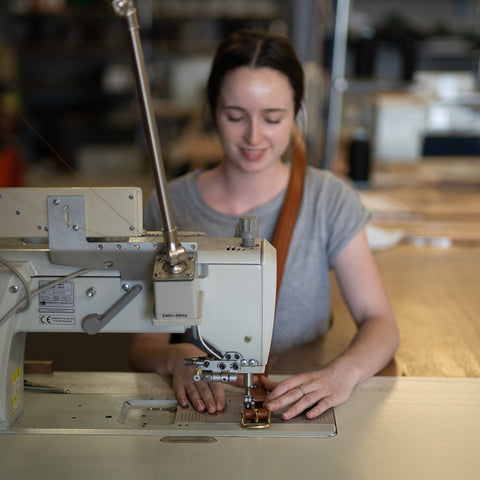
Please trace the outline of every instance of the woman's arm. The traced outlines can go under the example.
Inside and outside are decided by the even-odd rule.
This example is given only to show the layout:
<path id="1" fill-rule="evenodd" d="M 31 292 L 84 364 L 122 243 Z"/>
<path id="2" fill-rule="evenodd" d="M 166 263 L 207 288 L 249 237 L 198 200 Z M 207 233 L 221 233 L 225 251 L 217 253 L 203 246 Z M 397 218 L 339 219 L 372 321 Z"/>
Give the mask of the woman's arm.
<path id="1" fill-rule="evenodd" d="M 193 368 L 184 366 L 184 359 L 206 355 L 202 351 L 193 345 L 186 343 L 170 344 L 170 334 L 153 333 L 149 334 L 133 334 L 130 350 L 130 361 L 132 368 L 138 371 L 149 371 L 172 376 L 172 386 L 180 406 L 187 407 L 189 399 L 196 410 L 201 411 L 207 410 L 210 414 L 223 410 L 225 406 L 225 396 L 223 386 L 217 383 L 194 382 L 193 377 Z"/>
<path id="2" fill-rule="evenodd" d="M 340 288 L 358 329 L 349 347 L 340 355 L 321 370 L 293 376 L 277 384 L 264 379 L 265 388 L 273 389 L 265 401 L 265 406 L 273 411 L 292 405 L 283 415 L 283 419 L 289 419 L 309 408 L 307 418 L 314 418 L 333 406 L 337 406 L 349 398 L 355 385 L 375 374 L 389 362 L 398 348 L 399 338 L 397 325 L 367 241 L 363 228 L 342 251 L 338 256 L 334 264 L 334 268 Z"/>

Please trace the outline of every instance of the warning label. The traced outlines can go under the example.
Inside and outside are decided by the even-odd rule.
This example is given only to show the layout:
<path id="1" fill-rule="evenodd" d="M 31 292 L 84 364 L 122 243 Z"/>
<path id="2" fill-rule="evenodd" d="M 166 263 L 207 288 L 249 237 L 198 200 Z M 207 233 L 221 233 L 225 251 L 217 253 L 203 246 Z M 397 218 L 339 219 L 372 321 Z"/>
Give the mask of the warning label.
<path id="1" fill-rule="evenodd" d="M 47 325 L 75 325 L 75 315 L 52 314 L 41 314 L 39 317 L 40 324 Z"/>
<path id="2" fill-rule="evenodd" d="M 51 313 L 50 312 L 74 313 L 75 309 L 74 287 L 74 283 L 68 280 L 67 282 L 61 283 L 50 288 L 39 294 L 39 312 Z M 39 281 L 39 287 L 46 285 L 49 281 Z"/>

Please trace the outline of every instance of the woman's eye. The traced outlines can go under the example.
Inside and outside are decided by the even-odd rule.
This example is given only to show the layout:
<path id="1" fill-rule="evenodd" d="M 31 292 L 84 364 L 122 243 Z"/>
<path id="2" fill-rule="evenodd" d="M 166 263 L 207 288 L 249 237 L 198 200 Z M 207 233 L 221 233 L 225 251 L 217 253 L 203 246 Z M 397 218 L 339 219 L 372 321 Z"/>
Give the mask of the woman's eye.
<path id="1" fill-rule="evenodd" d="M 236 117 L 238 116 L 232 117 L 234 116 L 229 116 L 227 117 L 228 121 L 233 122 L 238 122 L 242 121 L 243 117 L 240 116 Z"/>
<path id="2" fill-rule="evenodd" d="M 281 119 L 277 118 L 267 118 L 265 119 L 266 123 L 273 124 L 279 124 L 281 121 Z"/>

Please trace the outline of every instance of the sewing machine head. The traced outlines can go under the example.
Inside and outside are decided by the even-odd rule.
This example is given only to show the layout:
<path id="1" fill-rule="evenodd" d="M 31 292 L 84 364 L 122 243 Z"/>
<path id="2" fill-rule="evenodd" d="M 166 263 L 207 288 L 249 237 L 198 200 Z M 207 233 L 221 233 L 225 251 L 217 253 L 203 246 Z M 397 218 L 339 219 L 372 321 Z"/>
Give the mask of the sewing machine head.
<path id="1" fill-rule="evenodd" d="M 257 239 L 251 247 L 242 245 L 242 238 L 208 238 L 198 233 L 180 233 L 179 237 L 186 254 L 186 266 L 178 273 L 170 271 L 164 247 L 164 238 L 161 232 L 144 232 L 141 217 L 142 198 L 140 189 L 111 188 L 107 189 L 0 189 L 0 223 L 3 227 L 0 242 L 0 429 L 8 428 L 22 409 L 24 344 L 26 332 L 82 332 L 92 334 L 99 332 L 182 332 L 192 327 L 208 348 L 209 358 L 191 360 L 197 365 L 196 376 L 206 381 L 233 381 L 236 375 L 262 373 L 267 362 L 273 326 L 275 295 L 275 250 L 266 241 Z"/>

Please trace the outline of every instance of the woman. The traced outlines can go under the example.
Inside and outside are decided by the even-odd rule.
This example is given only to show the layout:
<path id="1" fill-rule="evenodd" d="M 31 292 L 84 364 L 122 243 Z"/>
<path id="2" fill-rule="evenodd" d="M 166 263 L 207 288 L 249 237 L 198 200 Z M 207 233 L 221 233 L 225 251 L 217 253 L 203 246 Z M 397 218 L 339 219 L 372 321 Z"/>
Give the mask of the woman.
<path id="1" fill-rule="evenodd" d="M 347 400 L 356 384 L 375 374 L 393 357 L 398 345 L 397 326 L 367 243 L 364 228 L 370 216 L 348 186 L 328 172 L 307 167 L 301 206 L 293 234 L 278 299 L 271 354 L 279 354 L 293 347 L 307 343 L 325 332 L 329 324 L 329 271 L 333 268 L 358 330 L 349 348 L 321 370 L 295 375 L 277 384 L 263 377 L 262 382 L 270 392 L 264 404 L 271 412 L 287 407 L 282 417 L 287 420 L 306 410 L 310 419 Z M 260 236 L 271 241 L 289 180 L 291 167 L 281 159 L 287 149 L 304 94 L 302 67 L 290 43 L 282 37 L 256 31 L 240 31 L 228 37 L 220 44 L 213 62 L 207 88 L 209 108 L 225 155 L 224 161 L 212 170 L 194 172 L 173 181 L 169 188 L 174 217 L 180 231 L 204 231 L 209 236 L 229 237 L 233 235 L 238 217 L 247 214 L 259 217 Z M 225 408 L 225 397 L 222 384 L 193 383 L 191 369 L 183 366 L 183 359 L 203 354 L 196 346 L 187 342 L 172 344 L 168 334 L 139 334 L 134 336 L 131 353 L 134 367 L 172 375 L 175 394 L 180 405 L 187 406 L 188 399 L 197 410 L 214 413 Z M 153 195 L 147 206 L 144 225 L 149 229 L 161 228 L 161 220 L 157 200 Z"/>

